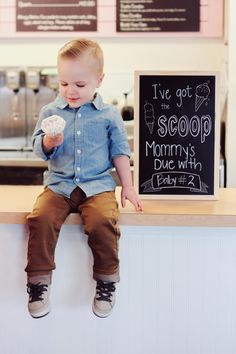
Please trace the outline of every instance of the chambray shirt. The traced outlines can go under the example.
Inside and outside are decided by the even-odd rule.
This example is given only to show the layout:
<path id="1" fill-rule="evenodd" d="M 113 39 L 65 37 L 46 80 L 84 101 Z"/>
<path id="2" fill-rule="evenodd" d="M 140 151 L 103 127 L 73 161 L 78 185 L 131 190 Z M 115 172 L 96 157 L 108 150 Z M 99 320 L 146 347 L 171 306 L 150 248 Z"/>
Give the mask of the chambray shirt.
<path id="1" fill-rule="evenodd" d="M 83 190 L 88 197 L 106 191 L 114 191 L 116 184 L 111 175 L 110 171 L 113 165 L 112 161 L 114 157 L 123 155 L 130 156 L 130 151 L 126 132 L 122 118 L 116 107 L 103 103 L 101 96 L 97 93 L 94 100 L 81 106 L 79 109 L 70 108 L 66 102 L 59 96 L 51 103 L 42 108 L 33 136 L 33 152 L 44 160 L 48 160 L 48 170 L 44 172 L 44 185 L 47 186 L 56 193 L 69 197 L 73 190 L 78 186 Z M 58 115 L 64 118 L 66 122 L 64 133 L 64 141 L 60 146 L 53 149 L 49 154 L 45 154 L 42 147 L 42 139 L 45 134 L 41 128 L 42 120 L 54 114 Z"/>

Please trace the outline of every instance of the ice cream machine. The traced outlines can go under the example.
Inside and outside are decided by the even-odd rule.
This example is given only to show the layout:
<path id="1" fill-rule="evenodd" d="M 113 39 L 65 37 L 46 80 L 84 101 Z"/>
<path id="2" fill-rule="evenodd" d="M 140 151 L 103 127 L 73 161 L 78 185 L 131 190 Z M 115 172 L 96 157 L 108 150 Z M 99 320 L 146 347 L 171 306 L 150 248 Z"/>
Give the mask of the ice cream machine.
<path id="1" fill-rule="evenodd" d="M 40 109 L 46 104 L 50 102 L 56 97 L 58 88 L 56 68 L 32 67 L 25 68 L 9 67 L 1 67 L 0 72 L 0 150 L 26 150 L 31 148 L 31 138 L 38 116 Z"/>

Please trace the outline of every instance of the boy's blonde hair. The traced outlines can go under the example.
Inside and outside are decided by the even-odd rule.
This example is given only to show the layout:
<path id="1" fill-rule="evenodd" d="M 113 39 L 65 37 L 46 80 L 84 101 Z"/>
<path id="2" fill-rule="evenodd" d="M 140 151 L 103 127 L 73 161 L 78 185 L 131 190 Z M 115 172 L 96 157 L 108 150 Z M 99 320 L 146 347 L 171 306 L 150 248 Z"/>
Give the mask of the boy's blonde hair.
<path id="1" fill-rule="evenodd" d="M 79 39 L 72 40 L 68 42 L 59 50 L 58 55 L 58 59 L 77 59 L 83 55 L 84 54 L 89 54 L 96 62 L 98 69 L 99 74 L 103 74 L 103 64 L 104 66 L 103 52 L 101 48 L 97 42 L 83 38 L 77 38 Z"/>

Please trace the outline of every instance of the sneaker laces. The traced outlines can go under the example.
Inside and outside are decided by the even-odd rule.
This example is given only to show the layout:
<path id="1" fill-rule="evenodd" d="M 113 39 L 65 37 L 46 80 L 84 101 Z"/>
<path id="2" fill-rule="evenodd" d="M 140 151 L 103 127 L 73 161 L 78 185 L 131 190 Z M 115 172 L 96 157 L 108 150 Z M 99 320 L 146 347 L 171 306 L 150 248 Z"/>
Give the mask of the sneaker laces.
<path id="1" fill-rule="evenodd" d="M 104 282 L 99 280 L 97 281 L 96 294 L 96 300 L 101 301 L 105 301 L 112 302 L 111 298 L 113 295 L 112 293 L 114 292 L 116 288 L 115 287 L 114 282 Z"/>
<path id="2" fill-rule="evenodd" d="M 43 295 L 44 292 L 48 290 L 48 285 L 46 284 L 37 283 L 37 284 L 28 283 L 27 286 L 27 293 L 29 294 L 30 298 L 30 303 L 37 301 L 42 301 L 43 299 L 42 295 Z"/>

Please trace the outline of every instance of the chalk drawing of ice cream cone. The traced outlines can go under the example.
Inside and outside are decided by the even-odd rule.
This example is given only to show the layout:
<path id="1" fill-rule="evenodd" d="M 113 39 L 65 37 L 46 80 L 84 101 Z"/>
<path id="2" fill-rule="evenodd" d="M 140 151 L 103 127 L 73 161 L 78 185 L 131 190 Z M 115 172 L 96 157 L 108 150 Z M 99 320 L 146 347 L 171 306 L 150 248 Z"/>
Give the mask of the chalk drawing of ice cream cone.
<path id="1" fill-rule="evenodd" d="M 204 101 L 206 101 L 210 93 L 210 89 L 207 83 L 202 83 L 204 84 L 201 84 L 196 87 L 195 98 L 195 112 L 197 112 L 199 108 L 200 108 Z"/>
<path id="2" fill-rule="evenodd" d="M 155 121 L 154 110 L 153 105 L 147 102 L 146 102 L 144 106 L 144 114 L 145 122 L 149 130 L 150 134 L 154 133 L 153 132 L 154 125 Z"/>

